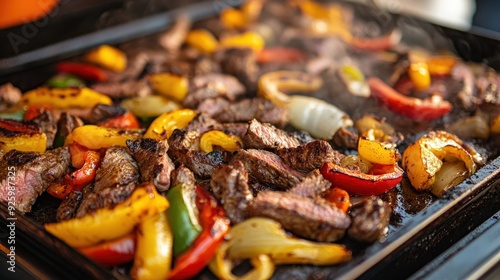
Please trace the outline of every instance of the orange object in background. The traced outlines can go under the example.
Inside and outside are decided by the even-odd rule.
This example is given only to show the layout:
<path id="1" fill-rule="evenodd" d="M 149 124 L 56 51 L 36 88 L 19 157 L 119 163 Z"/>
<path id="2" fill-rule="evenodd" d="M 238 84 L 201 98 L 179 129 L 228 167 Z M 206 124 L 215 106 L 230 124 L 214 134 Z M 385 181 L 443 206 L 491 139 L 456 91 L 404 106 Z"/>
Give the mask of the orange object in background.
<path id="1" fill-rule="evenodd" d="M 41 18 L 47 14 L 58 4 L 59 0 L 1 0 L 0 19 L 0 29 L 10 27 L 21 24 L 27 23 Z"/>

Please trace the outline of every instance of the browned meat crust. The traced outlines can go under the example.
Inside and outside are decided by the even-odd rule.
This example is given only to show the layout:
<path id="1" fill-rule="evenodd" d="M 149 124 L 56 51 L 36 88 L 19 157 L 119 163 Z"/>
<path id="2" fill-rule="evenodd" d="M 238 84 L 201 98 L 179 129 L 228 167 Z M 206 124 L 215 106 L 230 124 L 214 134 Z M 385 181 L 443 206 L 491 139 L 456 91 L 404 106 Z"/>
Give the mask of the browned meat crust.
<path id="1" fill-rule="evenodd" d="M 319 197 L 323 196 L 330 188 L 331 184 L 328 180 L 324 179 L 318 169 L 315 169 L 302 179 L 302 181 L 288 191 L 291 193 L 296 194 L 300 196 L 312 198 Z"/>
<path id="2" fill-rule="evenodd" d="M 332 206 L 323 200 L 315 199 L 307 199 L 299 195 L 287 192 L 264 191 L 257 195 L 249 207 L 249 215 L 265 217 L 273 219 L 281 223 L 285 229 L 299 236 L 310 239 L 322 242 L 333 242 L 343 237 L 351 222 L 350 217 L 339 209 Z"/>
<path id="3" fill-rule="evenodd" d="M 372 196 L 355 205 L 351 209 L 350 214 L 352 218 L 352 224 L 348 231 L 348 235 L 350 238 L 361 242 L 372 243 L 378 240 L 386 233 L 392 210 L 389 204 L 385 202 L 381 199 L 375 196 Z"/>
<path id="4" fill-rule="evenodd" d="M 228 217 L 233 224 L 243 221 L 247 216 L 247 209 L 250 202 L 253 198 L 248 185 L 248 173 L 242 163 L 237 160 L 234 164 L 221 166 L 215 169 L 212 175 L 211 182 L 211 188 L 214 194 L 224 207 Z"/>
<path id="5" fill-rule="evenodd" d="M 276 153 L 283 159 L 286 164 L 293 168 L 308 172 L 314 169 L 320 168 L 326 162 L 333 162 L 338 164 L 343 156 L 340 152 L 333 150 L 330 144 L 323 140 L 317 140 L 295 147 L 278 149 Z"/>
<path id="6" fill-rule="evenodd" d="M 295 138 L 286 134 L 286 132 L 268 123 L 261 123 L 254 119 L 249 122 L 248 129 L 243 139 L 246 148 L 263 149 L 276 150 L 274 149 L 292 148 L 296 147 L 300 145 L 299 141 Z"/>
<path id="7" fill-rule="evenodd" d="M 288 121 L 288 111 L 286 107 L 277 106 L 269 100 L 260 98 L 254 98 L 250 99 L 244 99 L 238 102 L 230 104 L 230 105 L 224 108 L 225 109 L 212 117 L 221 123 L 236 122 L 247 122 L 253 119 L 255 119 L 263 123 L 269 123 L 282 128 Z"/>

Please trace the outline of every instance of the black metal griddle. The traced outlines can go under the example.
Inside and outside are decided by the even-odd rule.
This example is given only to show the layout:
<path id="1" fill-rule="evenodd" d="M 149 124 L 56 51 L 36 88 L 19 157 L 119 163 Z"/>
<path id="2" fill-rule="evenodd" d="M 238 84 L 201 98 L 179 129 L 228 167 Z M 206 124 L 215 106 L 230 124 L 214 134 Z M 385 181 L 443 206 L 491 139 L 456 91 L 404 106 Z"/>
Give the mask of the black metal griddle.
<path id="1" fill-rule="evenodd" d="M 273 276 L 277 279 L 383 279 L 423 278 L 429 273 L 444 265 L 451 258 L 465 259 L 471 257 L 454 248 L 473 233 L 469 240 L 478 240 L 483 236 L 491 236 L 490 228 L 496 228 L 500 208 L 500 157 L 492 160 L 473 175 L 438 199 L 434 198 L 420 211 L 414 213 L 398 212 L 397 221 L 391 221 L 391 227 L 386 239 L 371 245 L 347 244 L 353 251 L 353 261 L 336 266 L 320 267 L 301 265 L 279 266 Z M 67 37 L 48 43 L 42 40 L 37 47 L 18 54 L 10 55 L 0 51 L 0 84 L 10 81 L 24 89 L 32 88 L 42 83 L 54 73 L 51 63 L 78 55 L 100 44 L 116 44 L 159 32 L 168 27 L 179 14 L 186 14 L 194 20 L 200 20 L 217 14 L 223 7 L 239 5 L 241 1 L 233 0 L 192 1 L 163 6 L 160 10 L 142 11 L 141 16 L 137 16 L 136 1 L 109 1 L 104 12 L 102 6 L 85 8 L 85 12 L 96 18 L 101 18 L 103 13 L 108 13 L 109 22 L 92 25 L 91 31 L 79 30 Z M 16 265 L 20 272 L 12 275 L 21 279 L 116 279 L 128 278 L 118 270 L 104 269 L 81 255 L 75 250 L 45 231 L 41 225 L 54 218 L 46 213 L 54 213 L 59 201 L 45 194 L 37 200 L 32 213 L 26 215 L 16 214 Z M 468 52 L 457 47 L 457 52 L 466 59 L 486 61 L 494 67 L 498 54 L 500 38 L 488 38 L 468 32 L 442 27 L 437 27 L 457 45 L 466 44 L 480 47 Z M 0 246 L 3 265 L 8 260 L 9 246 L 6 242 L 9 232 L 5 224 L 9 217 L 6 205 L 0 203 Z M 406 178 L 395 192 L 401 193 L 408 189 L 408 182 Z M 210 279 L 214 276 L 206 270 L 200 275 L 201 279 Z M 4 275 L 4 267 L 0 267 L 0 275 Z M 467 275 L 459 275 L 460 271 L 455 271 L 457 278 Z"/>

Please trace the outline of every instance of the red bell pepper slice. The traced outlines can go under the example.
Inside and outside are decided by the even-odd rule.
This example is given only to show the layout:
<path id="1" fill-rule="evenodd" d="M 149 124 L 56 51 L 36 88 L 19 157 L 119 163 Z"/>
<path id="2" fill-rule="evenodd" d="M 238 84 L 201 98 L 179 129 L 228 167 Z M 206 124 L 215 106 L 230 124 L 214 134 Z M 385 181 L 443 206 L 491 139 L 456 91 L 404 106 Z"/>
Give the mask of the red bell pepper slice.
<path id="1" fill-rule="evenodd" d="M 106 267 L 115 266 L 129 262 L 133 261 L 135 255 L 136 247 L 136 235 L 132 233 L 120 238 L 95 245 L 78 249 L 82 254 L 99 264 Z"/>
<path id="2" fill-rule="evenodd" d="M 395 30 L 390 33 L 386 35 L 380 37 L 374 38 L 368 38 L 354 37 L 350 43 L 351 46 L 357 49 L 365 51 L 383 51 L 391 48 L 399 42 L 401 38 L 401 33 L 397 30 Z"/>
<path id="3" fill-rule="evenodd" d="M 120 115 L 106 120 L 98 124 L 100 126 L 114 128 L 131 129 L 135 129 L 140 127 L 140 124 L 136 117 L 130 112 L 126 112 L 122 115 Z"/>
<path id="4" fill-rule="evenodd" d="M 399 183 L 402 181 L 403 171 L 399 166 L 395 165 L 393 172 L 378 175 L 368 174 L 348 169 L 328 161 L 321 167 L 320 171 L 324 178 L 331 182 L 334 187 L 342 188 L 352 195 L 379 195 L 384 193 L 395 187 Z"/>
<path id="5" fill-rule="evenodd" d="M 25 113 L 23 119 L 27 121 L 30 121 L 34 119 L 39 116 L 42 112 L 48 110 L 52 110 L 53 108 L 53 106 L 49 105 L 35 105 L 28 107 L 28 108 Z"/>
<path id="6" fill-rule="evenodd" d="M 69 175 L 66 175 L 61 181 L 54 184 L 47 189 L 47 192 L 53 196 L 60 199 L 64 199 L 70 193 L 74 190 L 79 191 L 86 185 L 90 183 L 95 179 L 96 173 L 101 161 L 101 154 L 97 151 L 87 150 L 83 156 L 84 162 L 81 168 L 75 171 Z"/>
<path id="7" fill-rule="evenodd" d="M 176 260 L 173 269 L 168 278 L 171 279 L 187 279 L 195 276 L 206 266 L 215 254 L 216 250 L 223 241 L 226 234 L 229 230 L 229 221 L 223 208 L 219 205 L 217 201 L 209 192 L 198 186 L 196 188 L 196 204 L 200 212 L 199 216 L 202 229 L 201 233 L 195 240 L 191 247 L 179 256 Z"/>
<path id="8" fill-rule="evenodd" d="M 395 90 L 386 84 L 381 80 L 377 78 L 370 78 L 368 81 L 371 91 L 372 96 L 384 107 L 398 114 L 409 118 L 418 122 L 422 122 L 434 120 L 442 117 L 450 112 L 452 108 L 451 103 L 439 97 L 434 97 L 423 99 L 414 98 L 405 96 Z"/>
<path id="9" fill-rule="evenodd" d="M 304 61 L 308 57 L 306 57 L 305 53 L 299 50 L 290 48 L 282 47 L 272 47 L 270 48 L 265 48 L 256 54 L 256 58 L 257 62 L 261 64 L 272 63 L 288 63 Z"/>
<path id="10" fill-rule="evenodd" d="M 69 62 L 61 62 L 57 64 L 57 71 L 72 74 L 80 77 L 86 80 L 103 82 L 107 80 L 107 76 L 105 72 L 99 68 L 89 65 L 79 63 Z"/>
<path id="11" fill-rule="evenodd" d="M 345 213 L 347 213 L 348 210 L 350 206 L 350 199 L 349 194 L 345 190 L 340 188 L 334 187 L 323 197 L 329 202 L 334 205 Z"/>

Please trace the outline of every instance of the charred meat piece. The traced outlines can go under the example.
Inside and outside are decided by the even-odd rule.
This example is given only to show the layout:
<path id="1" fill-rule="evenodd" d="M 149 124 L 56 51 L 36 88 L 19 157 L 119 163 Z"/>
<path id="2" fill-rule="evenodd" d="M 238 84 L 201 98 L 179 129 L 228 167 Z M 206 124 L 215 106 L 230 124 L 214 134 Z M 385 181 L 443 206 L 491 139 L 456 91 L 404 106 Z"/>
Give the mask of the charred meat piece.
<path id="1" fill-rule="evenodd" d="M 122 115 L 126 113 L 126 111 L 123 107 L 115 105 L 111 105 L 99 104 L 92 108 L 92 110 L 88 116 L 86 116 L 85 120 L 90 123 L 95 124 L 108 119 L 111 118 Z"/>
<path id="2" fill-rule="evenodd" d="M 65 112 L 61 113 L 61 114 L 57 124 L 57 135 L 64 138 L 68 136 L 74 129 L 83 125 L 84 124 L 82 120 L 78 117 Z"/>
<path id="3" fill-rule="evenodd" d="M 210 82 L 202 87 L 191 90 L 181 104 L 185 107 L 193 109 L 198 107 L 204 100 L 220 97 L 224 97 L 227 93 L 226 89 L 223 84 L 216 82 Z"/>
<path id="4" fill-rule="evenodd" d="M 212 74 L 221 72 L 220 66 L 211 59 L 205 56 L 201 56 L 194 61 L 193 68 L 193 73 L 195 76 Z"/>
<path id="5" fill-rule="evenodd" d="M 5 84 L 0 86 L 0 111 L 6 109 L 10 106 L 18 103 L 21 99 L 22 94 L 20 90 L 12 85 L 11 83 L 7 83 Z"/>
<path id="6" fill-rule="evenodd" d="M 101 164 L 96 173 L 94 188 L 94 192 L 98 192 L 104 189 L 119 186 L 124 186 L 130 184 L 134 184 L 138 183 L 139 175 L 139 171 L 137 163 L 134 160 L 125 147 L 119 147 L 117 146 L 108 148 L 103 159 Z"/>
<path id="7" fill-rule="evenodd" d="M 263 123 L 269 123 L 282 128 L 288 121 L 288 110 L 284 107 L 277 106 L 269 100 L 261 98 L 254 98 L 252 99 L 244 99 L 238 102 L 229 105 L 222 111 L 212 117 L 221 123 L 234 122 L 247 122 L 253 119 L 255 119 Z"/>
<path id="8" fill-rule="evenodd" d="M 23 213 L 30 212 L 32 206 L 37 198 L 51 185 L 58 179 L 67 174 L 71 161 L 68 147 L 64 147 L 48 151 L 42 154 L 12 150 L 5 154 L 0 164 L 0 200 L 8 203 L 10 197 L 15 197 L 15 208 Z"/>
<path id="9" fill-rule="evenodd" d="M 51 148 L 53 145 L 57 130 L 57 120 L 51 112 L 47 110 L 42 109 L 37 117 L 33 119 L 32 120 L 33 123 L 37 124 L 46 135 L 47 139 L 47 143 L 46 145 L 47 149 Z"/>
<path id="10" fill-rule="evenodd" d="M 215 97 L 217 98 L 212 98 L 204 100 L 198 105 L 197 110 L 200 112 L 212 117 L 218 114 L 223 111 L 226 107 L 230 105 L 229 101 L 221 97 Z"/>
<path id="11" fill-rule="evenodd" d="M 299 236 L 310 239 L 322 242 L 333 242 L 343 237 L 351 222 L 350 217 L 339 209 L 332 206 L 323 200 L 315 199 L 308 199 L 293 193 L 286 192 L 264 191 L 257 195 L 249 207 L 249 215 L 265 217 L 273 219 L 281 223 L 285 229 Z"/>
<path id="12" fill-rule="evenodd" d="M 357 149 L 358 137 L 358 135 L 354 132 L 353 132 L 346 128 L 342 127 L 334 135 L 332 140 L 335 145 L 336 146 L 345 149 Z"/>
<path id="13" fill-rule="evenodd" d="M 215 168 L 223 164 L 227 164 L 230 155 L 228 152 L 216 150 L 209 153 L 205 153 L 200 151 L 192 150 L 185 150 L 181 151 L 175 161 L 183 164 L 192 171 L 197 177 L 202 178 L 210 178 Z"/>
<path id="14" fill-rule="evenodd" d="M 242 163 L 237 161 L 231 165 L 224 165 L 217 168 L 214 171 L 210 182 L 212 191 L 213 191 L 216 197 L 222 204 L 230 220 L 234 224 L 243 221 L 247 216 L 247 209 L 250 202 L 253 198 L 253 196 L 249 189 L 248 180 L 248 173 Z"/>
<path id="15" fill-rule="evenodd" d="M 196 180 L 192 171 L 188 168 L 181 164 L 178 168 L 174 169 L 171 173 L 171 185 L 174 186 L 180 184 L 196 185 Z"/>
<path id="16" fill-rule="evenodd" d="M 305 197 L 314 198 L 323 196 L 330 188 L 332 184 L 328 180 L 324 179 L 318 169 L 313 170 L 315 171 L 310 172 L 307 176 L 302 179 L 302 181 L 288 191 L 290 193 L 296 194 L 300 196 Z"/>
<path id="17" fill-rule="evenodd" d="M 79 206 L 83 198 L 83 193 L 79 191 L 72 191 L 61 203 L 57 210 L 56 215 L 56 219 L 57 221 L 61 221 L 70 219 L 74 217 Z"/>
<path id="18" fill-rule="evenodd" d="M 188 125 L 185 129 L 187 131 L 197 131 L 200 135 L 210 130 L 219 130 L 222 128 L 221 124 L 207 115 L 202 113 L 198 113 L 195 117 Z"/>
<path id="19" fill-rule="evenodd" d="M 307 172 L 321 167 L 325 162 L 330 162 L 339 163 L 343 155 L 335 150 L 333 150 L 330 144 L 323 140 L 314 140 L 314 141 L 295 147 L 278 149 L 276 153 L 283 159 L 286 164 L 295 169 L 303 170 Z"/>
<path id="20" fill-rule="evenodd" d="M 223 124 L 222 125 L 222 131 L 228 134 L 234 135 L 240 137 L 242 140 L 248 129 L 248 123 L 225 123 Z"/>
<path id="21" fill-rule="evenodd" d="M 110 147 L 107 150 L 100 166 L 97 171 L 94 186 L 91 192 L 85 196 L 77 212 L 76 217 L 80 217 L 97 209 L 118 204 L 127 198 L 139 183 L 139 169 L 136 163 L 125 147 Z"/>
<path id="22" fill-rule="evenodd" d="M 150 95 L 152 91 L 147 82 L 145 78 L 140 80 L 129 80 L 121 82 L 122 81 L 113 82 L 99 83 L 92 85 L 92 89 L 100 93 L 107 95 L 112 98 L 117 99 L 128 98 L 142 96 Z"/>
<path id="23" fill-rule="evenodd" d="M 175 159 L 179 156 L 179 152 L 183 150 L 199 150 L 199 143 L 200 133 L 195 130 L 189 131 L 176 129 L 168 139 L 169 149 L 168 151 L 169 155 Z"/>
<path id="24" fill-rule="evenodd" d="M 234 77 L 230 75 L 227 75 L 215 73 L 210 73 L 212 74 L 200 75 L 196 76 L 192 79 L 191 84 L 193 88 L 202 88 L 211 83 L 215 83 L 219 84 L 224 88 L 226 92 L 224 97 L 228 100 L 233 101 L 241 97 L 245 94 L 245 89 L 243 85 Z"/>
<path id="25" fill-rule="evenodd" d="M 280 157 L 274 153 L 263 150 L 251 149 L 246 150 L 239 150 L 233 158 L 231 162 L 241 161 L 250 175 L 256 178 L 261 183 L 282 189 L 289 189 L 299 183 L 304 176 L 304 174 L 293 169 L 286 165 Z"/>
<path id="26" fill-rule="evenodd" d="M 224 73 L 230 74 L 236 77 L 246 88 L 248 92 L 252 93 L 256 92 L 257 88 L 257 81 L 259 73 L 259 70 L 254 53 L 251 49 L 227 49 L 221 54 L 222 58 L 220 63 Z"/>
<path id="27" fill-rule="evenodd" d="M 296 147 L 300 145 L 299 141 L 295 138 L 286 134 L 286 132 L 268 123 L 261 123 L 254 119 L 249 122 L 248 129 L 243 139 L 246 148 L 264 149 L 275 150 L 275 149 L 292 148 Z"/>
<path id="28" fill-rule="evenodd" d="M 141 138 L 143 139 L 131 140 L 127 140 L 126 144 L 130 150 L 139 167 L 142 182 L 152 182 L 159 192 L 167 191 L 171 185 L 171 181 L 170 174 L 175 167 L 172 161 L 169 157 L 167 153 L 169 147 L 168 146 L 167 140 L 156 140 L 149 138 Z"/>
<path id="29" fill-rule="evenodd" d="M 366 198 L 352 207 L 350 213 L 353 222 L 348 230 L 348 235 L 350 238 L 361 242 L 372 243 L 380 239 L 385 233 L 388 227 L 392 209 L 391 209 L 390 205 L 378 197 L 372 196 L 373 197 Z"/>

